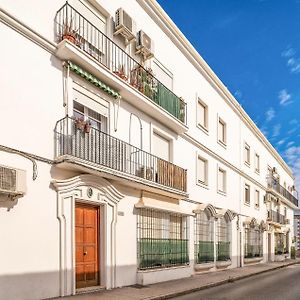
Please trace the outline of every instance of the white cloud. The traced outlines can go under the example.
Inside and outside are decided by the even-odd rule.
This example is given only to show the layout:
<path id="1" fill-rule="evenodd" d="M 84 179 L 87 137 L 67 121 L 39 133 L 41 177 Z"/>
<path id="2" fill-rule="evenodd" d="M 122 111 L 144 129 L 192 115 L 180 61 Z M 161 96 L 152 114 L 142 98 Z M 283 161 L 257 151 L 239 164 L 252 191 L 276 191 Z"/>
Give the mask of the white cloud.
<path id="1" fill-rule="evenodd" d="M 283 139 L 279 141 L 276 143 L 279 145 L 281 145 L 285 143 L 285 139 Z"/>
<path id="2" fill-rule="evenodd" d="M 280 105 L 286 106 L 287 105 L 293 102 L 291 99 L 291 94 L 288 93 L 286 89 L 284 89 L 280 91 L 279 90 L 278 97 L 280 101 Z"/>
<path id="3" fill-rule="evenodd" d="M 281 55 L 284 57 L 290 57 L 295 55 L 296 53 L 296 51 L 291 47 L 288 48 L 284 51 L 283 51 Z"/>
<path id="4" fill-rule="evenodd" d="M 291 47 L 289 47 L 281 53 L 281 56 L 285 58 L 286 59 L 286 63 L 288 67 L 289 68 L 291 73 L 299 73 L 300 71 L 300 60 L 299 58 L 294 55 L 296 55 L 296 51 Z"/>
<path id="5" fill-rule="evenodd" d="M 298 124 L 298 120 L 297 119 L 293 119 L 289 121 L 289 124 L 292 125 L 297 125 Z"/>
<path id="6" fill-rule="evenodd" d="M 275 137 L 279 135 L 280 134 L 281 124 L 275 124 L 277 125 L 273 126 L 273 132 L 272 137 Z"/>
<path id="7" fill-rule="evenodd" d="M 297 191 L 300 193 L 300 147 L 293 146 L 291 147 L 290 147 L 286 150 L 284 155 L 287 160 L 288 165 L 289 164 L 293 171 L 295 178 L 295 183 Z"/>
<path id="8" fill-rule="evenodd" d="M 266 116 L 266 121 L 268 122 L 272 120 L 275 116 L 275 110 L 271 107 L 270 107 L 265 114 Z"/>
<path id="9" fill-rule="evenodd" d="M 293 145 L 294 144 L 296 143 L 293 141 L 291 141 L 287 143 L 287 147 L 289 147 Z"/>
<path id="10" fill-rule="evenodd" d="M 239 99 L 242 97 L 242 92 L 239 90 L 237 90 L 234 92 L 234 96 Z"/>

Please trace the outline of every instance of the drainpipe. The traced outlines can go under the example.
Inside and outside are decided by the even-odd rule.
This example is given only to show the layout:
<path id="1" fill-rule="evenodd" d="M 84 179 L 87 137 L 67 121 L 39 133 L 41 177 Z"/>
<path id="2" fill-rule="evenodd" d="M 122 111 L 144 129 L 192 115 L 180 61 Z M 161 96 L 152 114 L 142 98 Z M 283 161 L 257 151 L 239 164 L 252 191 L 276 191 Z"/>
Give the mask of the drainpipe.
<path id="1" fill-rule="evenodd" d="M 129 129 L 129 144 L 131 144 L 131 128 L 132 116 L 135 116 L 138 120 L 140 124 L 140 149 L 143 149 L 142 131 L 143 129 L 141 120 L 138 116 L 133 113 L 130 114 Z"/>

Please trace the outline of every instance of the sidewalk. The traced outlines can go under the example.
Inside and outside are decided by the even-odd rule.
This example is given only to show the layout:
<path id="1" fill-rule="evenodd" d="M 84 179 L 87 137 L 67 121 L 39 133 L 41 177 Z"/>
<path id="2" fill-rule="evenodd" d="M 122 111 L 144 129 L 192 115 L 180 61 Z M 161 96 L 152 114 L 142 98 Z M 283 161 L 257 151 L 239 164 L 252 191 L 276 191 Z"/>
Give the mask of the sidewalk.
<path id="1" fill-rule="evenodd" d="M 195 275 L 191 277 L 177 280 L 154 284 L 142 287 L 140 286 L 132 286 L 97 292 L 66 297 L 66 299 L 73 298 L 73 300 L 100 300 L 107 299 L 114 300 L 151 299 L 168 299 L 177 296 L 219 285 L 255 275 L 258 274 L 263 273 L 295 264 L 300 263 L 300 259 L 288 260 L 284 262 L 275 262 L 263 264 L 260 264 L 227 270 Z"/>

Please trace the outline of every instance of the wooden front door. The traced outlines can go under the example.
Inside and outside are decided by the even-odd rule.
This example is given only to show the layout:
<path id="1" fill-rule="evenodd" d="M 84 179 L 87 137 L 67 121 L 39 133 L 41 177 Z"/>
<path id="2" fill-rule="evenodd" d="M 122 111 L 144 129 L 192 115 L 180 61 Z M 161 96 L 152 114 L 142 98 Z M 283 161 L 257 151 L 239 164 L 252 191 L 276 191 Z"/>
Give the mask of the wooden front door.
<path id="1" fill-rule="evenodd" d="M 76 204 L 75 213 L 76 216 L 75 221 L 75 232 L 76 254 L 76 288 L 82 288 L 99 285 L 99 208 L 91 206 Z"/>

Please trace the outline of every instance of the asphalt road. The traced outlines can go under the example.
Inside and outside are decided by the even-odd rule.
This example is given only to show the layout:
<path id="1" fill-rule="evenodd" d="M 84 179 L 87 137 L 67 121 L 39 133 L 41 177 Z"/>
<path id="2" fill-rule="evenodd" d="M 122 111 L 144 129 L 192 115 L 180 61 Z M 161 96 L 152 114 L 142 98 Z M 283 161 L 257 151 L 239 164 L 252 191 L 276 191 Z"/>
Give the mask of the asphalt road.
<path id="1" fill-rule="evenodd" d="M 300 264 L 297 264 L 277 270 L 258 275 L 223 285 L 179 297 L 172 298 L 178 300 L 251 300 L 300 300 Z"/>

